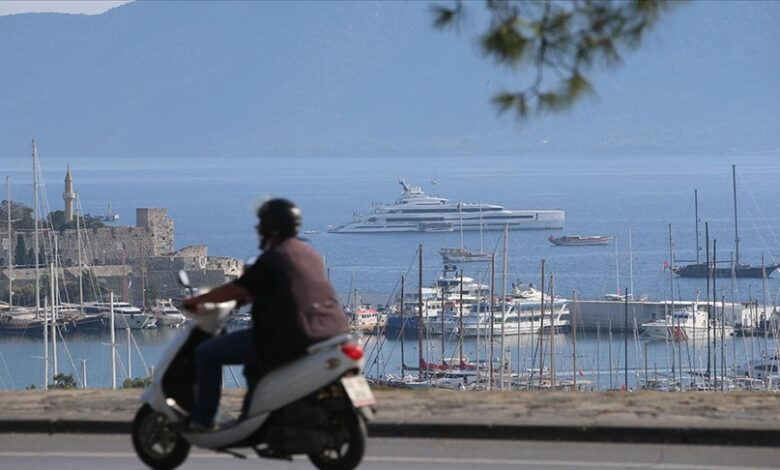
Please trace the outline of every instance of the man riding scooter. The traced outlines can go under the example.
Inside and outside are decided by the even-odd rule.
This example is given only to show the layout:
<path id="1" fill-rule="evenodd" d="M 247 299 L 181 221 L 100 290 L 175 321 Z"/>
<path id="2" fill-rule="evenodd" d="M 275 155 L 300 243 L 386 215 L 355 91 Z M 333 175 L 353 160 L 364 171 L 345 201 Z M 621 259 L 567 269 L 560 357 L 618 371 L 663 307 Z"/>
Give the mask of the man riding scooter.
<path id="1" fill-rule="evenodd" d="M 183 300 L 183 308 L 196 313 L 203 303 L 218 303 L 234 300 L 241 304 L 252 303 L 253 328 L 211 338 L 196 348 L 197 394 L 190 424 L 193 431 L 210 431 L 215 429 L 214 419 L 219 403 L 222 372 L 222 366 L 228 364 L 243 364 L 253 372 L 260 373 L 269 371 L 303 355 L 307 347 L 318 341 L 349 332 L 347 319 L 326 276 L 323 258 L 308 244 L 296 238 L 301 226 L 301 213 L 299 208 L 289 200 L 278 198 L 265 202 L 256 213 L 259 219 L 257 227 L 262 253 L 242 276 L 207 293 Z"/>

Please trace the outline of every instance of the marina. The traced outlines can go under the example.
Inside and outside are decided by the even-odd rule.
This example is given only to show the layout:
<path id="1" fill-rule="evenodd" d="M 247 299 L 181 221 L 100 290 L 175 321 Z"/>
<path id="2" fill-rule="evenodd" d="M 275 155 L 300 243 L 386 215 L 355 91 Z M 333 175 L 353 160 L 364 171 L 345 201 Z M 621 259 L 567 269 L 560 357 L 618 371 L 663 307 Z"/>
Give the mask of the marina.
<path id="1" fill-rule="evenodd" d="M 674 276 L 662 265 L 669 259 L 668 234 L 658 219 L 665 216 L 635 200 L 652 218 L 639 220 L 622 210 L 607 193 L 590 192 L 600 209 L 617 215 L 601 221 L 575 197 L 585 180 L 564 175 L 565 197 L 545 195 L 556 206 L 565 207 L 572 233 L 614 233 L 610 249 L 557 250 L 539 231 L 514 230 L 507 239 L 497 230 L 351 234 L 348 238 L 322 230 L 359 199 L 336 194 L 332 205 L 316 205 L 331 188 L 311 186 L 290 193 L 304 207 L 306 232 L 320 231 L 310 242 L 325 255 L 329 276 L 370 353 L 367 372 L 372 379 L 407 386 L 478 389 L 503 387 L 591 390 L 620 389 L 628 375 L 629 389 L 704 390 L 720 387 L 774 388 L 775 378 L 739 375 L 775 355 L 777 279 L 718 279 L 715 295 L 704 280 Z M 82 318 L 86 325 L 78 328 L 62 320 L 82 315 L 80 303 L 58 301 L 56 320 L 58 370 L 94 386 L 110 386 L 111 339 L 104 313 Z M 0 334 L 0 388 L 43 387 L 43 322 L 47 306 L 42 297 L 39 315 L 14 303 L 9 329 Z M 214 251 L 244 258 L 256 252 L 252 231 L 232 227 L 252 214 L 226 211 L 224 201 L 205 207 L 214 216 L 214 228 L 188 216 L 193 206 L 173 200 L 168 210 L 177 223 L 176 246 L 207 242 Z M 164 326 L 162 312 L 156 312 L 157 328 L 134 330 L 115 322 L 117 379 L 144 376 L 176 329 Z M 696 326 L 687 339 L 653 339 L 641 325 L 663 319 L 696 303 L 735 332 L 704 339 L 709 328 Z M 482 193 L 472 177 L 441 174 L 438 188 L 451 194 L 465 193 L 471 200 L 504 200 L 518 208 L 522 203 L 507 185 L 494 185 Z M 83 193 L 99 191 L 98 201 L 112 200 L 122 213 L 145 203 L 136 189 L 147 173 L 141 173 L 128 185 L 94 186 L 107 177 L 87 178 Z M 128 271 L 116 270 L 115 299 L 151 313 L 155 304 L 176 306 L 176 297 L 148 297 L 145 308 L 124 298 L 137 287 L 155 288 L 145 276 L 130 276 Z M 674 223 L 675 258 L 691 257 L 694 234 L 688 213 L 682 210 Z M 666 176 L 647 182 L 646 190 L 671 203 L 686 196 L 675 188 L 689 188 L 683 177 Z M 759 252 L 760 242 L 752 229 L 741 232 L 741 256 L 747 259 L 771 258 L 771 247 Z M 369 200 L 386 179 L 380 174 L 353 179 L 351 185 L 362 200 Z M 728 240 L 734 221 L 728 218 L 712 220 L 709 232 Z M 32 195 L 24 184 L 26 171 L 17 172 L 13 199 L 32 200 Z M 281 192 L 290 184 L 283 171 L 270 168 L 269 173 Z M 225 371 L 226 386 L 241 385 L 241 370 Z M 228 328 L 245 328 L 250 324 L 246 315 L 237 315 Z M 13 277 L 32 280 L 31 271 L 15 267 Z M 77 272 L 65 268 L 59 280 L 77 281 Z M 147 191 L 153 198 L 161 180 L 150 179 Z M 193 279 L 202 271 L 196 255 L 191 266 Z M 61 186 L 62 172 L 53 172 L 49 184 Z M 706 174 L 710 185 L 723 175 L 723 170 Z M 51 381 L 54 354 L 50 345 L 47 362 Z M 767 194 L 753 190 L 754 197 L 764 206 Z M 718 259 L 728 259 L 728 255 L 718 242 Z M 543 186 L 530 184 L 531 191 L 542 192 Z M 46 331 L 51 344 L 51 313 Z M 604 169 L 581 168 L 572 174 Z M 554 291 L 550 292 L 550 274 L 554 274 Z M 238 238 L 224 237 L 226 231 L 235 233 Z M 623 220 L 632 220 L 631 233 Z M 78 183 L 83 171 L 73 172 Z M 540 260 L 547 260 L 542 276 Z M 123 291 L 132 277 L 133 287 Z M 423 299 L 422 318 L 417 312 Z M 246 191 L 255 191 L 247 180 Z M 674 302 L 668 294 L 673 285 Z"/>

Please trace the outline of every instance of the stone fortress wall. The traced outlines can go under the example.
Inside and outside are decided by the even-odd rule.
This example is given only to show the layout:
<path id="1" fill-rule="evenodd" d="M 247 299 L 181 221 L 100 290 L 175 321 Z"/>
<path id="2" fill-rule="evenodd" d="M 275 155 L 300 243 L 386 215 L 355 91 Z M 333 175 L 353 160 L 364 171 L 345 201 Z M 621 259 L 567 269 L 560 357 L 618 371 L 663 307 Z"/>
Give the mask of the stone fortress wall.
<path id="1" fill-rule="evenodd" d="M 183 293 L 176 276 L 179 270 L 187 270 L 194 287 L 219 285 L 240 275 L 243 270 L 243 261 L 227 257 L 210 257 L 206 245 L 192 245 L 175 252 L 175 227 L 165 208 L 136 208 L 136 226 L 109 226 L 78 231 L 73 229 L 59 231 L 39 230 L 39 250 L 47 260 L 53 259 L 51 253 L 57 252 L 58 263 L 62 268 L 61 274 L 65 282 L 77 282 L 79 277 L 79 259 L 97 279 L 121 299 L 137 304 L 150 304 L 155 298 L 180 297 Z M 0 227 L 0 299 L 7 300 L 9 283 L 8 248 L 13 254 L 21 237 L 27 251 L 34 246 L 34 230 L 16 230 L 8 237 L 6 225 Z M 14 292 L 35 283 L 35 269 L 28 266 L 20 266 L 19 260 L 14 260 L 13 280 Z M 65 179 L 63 198 L 66 217 L 73 214 L 73 203 L 76 198 L 73 178 L 69 166 Z M 90 293 L 90 286 L 85 286 L 85 301 L 96 300 Z M 45 273 L 48 269 L 42 265 L 40 271 Z M 77 299 L 62 299 L 69 302 Z"/>
<path id="2" fill-rule="evenodd" d="M 113 226 L 83 230 L 79 234 L 75 229 L 56 232 L 44 229 L 39 232 L 40 253 L 51 253 L 52 246 L 56 245 L 66 282 L 78 282 L 79 238 L 82 246 L 82 261 L 102 283 L 120 298 L 140 305 L 144 301 L 148 304 L 156 298 L 180 297 L 183 293 L 178 283 L 177 274 L 179 270 L 186 270 L 195 286 L 214 286 L 237 277 L 243 271 L 243 261 L 228 257 L 209 257 L 207 245 L 187 246 L 178 251 L 174 250 L 175 230 L 174 223 L 164 208 L 137 208 L 135 226 Z M 5 248 L 0 255 L 3 262 L 0 268 L 0 299 L 8 299 L 7 249 L 9 242 L 13 254 L 20 234 L 28 250 L 34 243 L 34 233 L 29 230 L 14 231 L 10 241 L 5 231 L 0 231 L 0 244 Z M 19 266 L 14 269 L 14 290 L 28 283 L 34 283 L 34 270 Z M 85 300 L 89 300 L 89 286 L 85 286 Z"/>

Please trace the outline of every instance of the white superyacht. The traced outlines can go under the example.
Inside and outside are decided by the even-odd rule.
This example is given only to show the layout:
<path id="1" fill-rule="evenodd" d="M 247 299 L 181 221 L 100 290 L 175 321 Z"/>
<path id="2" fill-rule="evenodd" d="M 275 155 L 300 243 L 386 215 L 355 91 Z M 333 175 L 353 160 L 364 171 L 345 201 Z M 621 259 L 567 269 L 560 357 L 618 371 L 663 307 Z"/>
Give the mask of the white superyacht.
<path id="1" fill-rule="evenodd" d="M 511 210 L 499 205 L 482 203 L 452 202 L 448 199 L 425 194 L 420 187 L 410 185 L 402 177 L 399 181 L 404 191 L 394 203 L 376 205 L 366 214 L 354 213 L 353 220 L 327 229 L 331 233 L 370 233 L 393 232 L 437 232 L 457 230 L 503 230 L 505 224 L 510 229 L 562 229 L 564 225 L 564 210 Z"/>

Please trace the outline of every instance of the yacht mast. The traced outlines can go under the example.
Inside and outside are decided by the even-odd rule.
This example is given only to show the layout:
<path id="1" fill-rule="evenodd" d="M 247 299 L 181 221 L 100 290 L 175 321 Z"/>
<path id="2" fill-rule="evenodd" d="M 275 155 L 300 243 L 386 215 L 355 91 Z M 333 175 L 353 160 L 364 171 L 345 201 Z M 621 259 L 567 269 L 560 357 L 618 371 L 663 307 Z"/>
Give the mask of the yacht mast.
<path id="1" fill-rule="evenodd" d="M 710 298 L 711 291 L 710 288 L 710 282 L 713 276 L 710 258 L 708 222 L 705 222 L 705 237 L 706 255 L 707 273 L 706 277 L 707 281 L 706 286 L 707 292 L 706 296 L 707 310 L 707 320 L 706 324 L 707 336 L 707 368 L 706 372 L 707 382 L 710 383 L 711 365 L 710 334 L 711 330 L 710 326 L 712 317 L 711 313 Z"/>
<path id="2" fill-rule="evenodd" d="M 739 246 L 738 227 L 737 204 L 736 185 L 735 166 L 733 163 L 732 168 L 732 182 L 733 196 L 734 218 L 735 247 L 736 265 L 739 266 Z"/>
<path id="3" fill-rule="evenodd" d="M 55 287 L 57 282 L 55 278 L 55 268 L 54 263 L 50 263 L 49 267 L 50 275 L 50 281 L 49 296 L 50 300 L 49 304 L 51 308 L 51 338 L 52 360 L 52 371 L 54 377 L 58 374 L 57 345 L 56 309 L 57 297 L 55 293 Z"/>
<path id="4" fill-rule="evenodd" d="M 670 291 L 670 305 L 672 329 L 674 331 L 675 312 L 674 289 L 674 258 L 673 247 L 672 224 L 668 224 L 669 236 L 669 249 L 670 267 L 669 271 Z M 680 334 L 681 330 L 679 317 L 677 319 L 677 329 L 675 334 Z M 694 311 L 694 319 L 696 313 Z M 681 363 L 679 367 L 683 367 Z M 674 335 L 672 338 L 674 342 Z"/>
<path id="5" fill-rule="evenodd" d="M 112 378 L 111 376 L 112 389 L 117 389 L 116 372 L 116 351 L 115 328 L 114 296 L 114 292 L 110 292 L 109 302 L 110 310 L 110 335 L 111 357 L 111 370 Z"/>
<path id="6" fill-rule="evenodd" d="M 572 357 L 573 358 L 572 367 L 573 391 L 577 391 L 577 352 L 576 348 L 577 340 L 577 335 L 576 308 L 570 310 L 570 325 L 572 333 L 573 346 L 573 350 Z M 576 290 L 573 290 L 572 295 L 573 303 L 576 304 L 577 297 L 576 294 Z"/>
<path id="7" fill-rule="evenodd" d="M 495 282 L 495 253 L 491 253 L 490 262 L 490 291 L 489 314 L 489 346 L 488 344 L 489 352 L 488 356 L 489 364 L 489 381 L 487 389 L 490 390 L 493 388 L 495 375 L 494 366 L 494 316 L 495 306 L 494 302 Z"/>
<path id="8" fill-rule="evenodd" d="M 423 377 L 422 357 L 423 329 L 423 284 L 423 245 L 420 243 L 418 251 L 419 258 L 418 289 L 418 318 L 417 322 L 418 336 L 418 365 L 420 366 L 418 369 L 418 379 L 421 381 Z"/>
<path id="9" fill-rule="evenodd" d="M 39 219 L 38 188 L 38 169 L 37 148 L 34 138 L 32 144 L 33 176 L 33 182 L 34 204 L 33 210 L 34 228 L 34 252 L 35 274 L 35 287 L 36 315 L 40 315 L 40 285 L 39 254 Z M 48 346 L 48 316 L 44 311 L 44 323 L 43 327 L 44 341 L 44 390 L 48 388 L 49 365 Z"/>
<path id="10" fill-rule="evenodd" d="M 459 307 L 459 356 L 458 360 L 460 364 L 464 362 L 463 355 L 463 343 L 464 339 L 463 332 L 463 270 L 461 267 L 460 276 L 460 284 Z"/>
<path id="11" fill-rule="evenodd" d="M 404 315 L 405 293 L 405 280 L 404 276 L 401 276 L 401 280 L 400 293 L 401 297 L 400 308 L 400 313 L 401 327 L 399 337 L 400 342 L 401 358 L 401 379 L 403 380 L 405 376 L 405 365 L 404 342 L 404 330 L 405 320 Z"/>
<path id="12" fill-rule="evenodd" d="M 716 282 L 717 250 L 717 239 L 713 239 L 713 246 L 712 263 L 713 267 L 712 296 L 712 319 L 711 324 L 708 325 L 708 328 L 712 328 L 712 350 L 713 360 L 712 364 L 713 368 L 713 373 L 715 380 L 713 386 L 717 385 L 718 374 L 717 355 L 717 331 L 716 327 L 717 323 L 717 289 Z"/>
<path id="13" fill-rule="evenodd" d="M 550 317 L 551 324 L 550 333 L 550 362 L 551 384 L 551 389 L 554 390 L 556 385 L 555 356 L 555 317 L 554 306 L 555 302 L 554 300 L 555 296 L 554 291 L 554 274 L 550 273 L 550 310 L 551 308 Z"/>
<path id="14" fill-rule="evenodd" d="M 76 197 L 77 212 L 76 210 L 76 224 L 78 252 L 78 271 L 79 293 L 79 299 L 80 313 L 82 317 L 84 316 L 83 293 L 83 263 L 82 256 L 81 233 L 81 209 L 80 200 L 77 192 Z"/>
<path id="15" fill-rule="evenodd" d="M 694 194 L 695 216 L 695 226 L 696 248 L 696 264 L 699 264 L 700 260 L 699 231 L 699 227 L 698 204 L 698 198 L 697 189 L 694 189 Z"/>
<path id="16" fill-rule="evenodd" d="M 633 268 L 633 259 L 632 236 L 632 230 L 629 226 L 629 266 L 630 288 L 630 293 L 632 300 L 634 297 L 634 289 Z"/>
<path id="17" fill-rule="evenodd" d="M 615 293 L 619 295 L 621 291 L 620 289 L 619 266 L 619 262 L 618 239 L 617 234 L 614 238 L 615 254 L 615 259 L 616 281 L 616 289 Z"/>
<path id="18" fill-rule="evenodd" d="M 544 354 L 543 345 L 544 328 L 545 304 L 545 259 L 541 259 L 541 288 L 540 311 L 539 344 L 539 355 L 540 359 L 539 368 L 539 389 L 541 390 L 543 382 Z"/>
<path id="19" fill-rule="evenodd" d="M 7 195 L 6 199 L 7 207 L 7 224 L 8 246 L 8 252 L 7 256 L 8 262 L 8 269 L 7 273 L 9 289 L 8 299 L 9 309 L 13 306 L 13 291 L 12 287 L 13 281 L 13 269 L 12 246 L 13 239 L 12 238 L 11 204 L 11 180 L 10 176 L 6 176 L 6 185 Z"/>
<path id="20" fill-rule="evenodd" d="M 507 305 L 506 307 L 507 289 L 507 282 L 508 262 L 507 258 L 508 254 L 508 224 L 505 224 L 504 228 L 503 261 L 502 284 L 502 307 L 501 312 L 502 316 L 501 323 L 501 337 L 500 341 L 501 359 L 500 379 L 501 383 L 500 389 L 504 390 L 504 365 L 505 343 L 506 323 Z"/>

